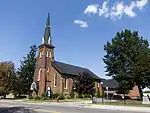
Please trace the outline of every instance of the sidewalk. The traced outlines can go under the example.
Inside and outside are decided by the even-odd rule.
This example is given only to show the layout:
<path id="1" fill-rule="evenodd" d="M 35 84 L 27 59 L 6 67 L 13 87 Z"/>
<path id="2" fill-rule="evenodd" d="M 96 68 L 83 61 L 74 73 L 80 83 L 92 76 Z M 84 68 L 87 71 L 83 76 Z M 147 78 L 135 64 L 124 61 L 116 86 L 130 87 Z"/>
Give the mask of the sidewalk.
<path id="1" fill-rule="evenodd" d="M 141 112 L 140 113 L 146 112 L 150 113 L 150 108 L 146 107 L 137 107 L 123 106 L 119 106 L 105 105 L 93 105 L 89 106 L 85 106 L 83 107 L 90 108 L 103 109 L 112 110 L 125 111 Z"/>

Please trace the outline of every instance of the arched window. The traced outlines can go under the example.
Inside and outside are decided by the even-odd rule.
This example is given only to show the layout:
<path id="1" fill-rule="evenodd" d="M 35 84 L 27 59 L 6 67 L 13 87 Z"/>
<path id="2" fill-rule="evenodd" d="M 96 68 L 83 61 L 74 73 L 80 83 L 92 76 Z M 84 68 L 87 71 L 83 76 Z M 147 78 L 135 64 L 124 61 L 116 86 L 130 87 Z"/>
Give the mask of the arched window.
<path id="1" fill-rule="evenodd" d="M 54 73 L 54 87 L 58 86 L 57 85 L 57 73 Z"/>
<path id="2" fill-rule="evenodd" d="M 38 74 L 38 78 L 37 81 L 40 81 L 40 78 L 42 70 L 40 67 Z"/>
<path id="3" fill-rule="evenodd" d="M 52 58 L 52 52 L 50 50 L 50 54 L 49 57 Z"/>
<path id="4" fill-rule="evenodd" d="M 64 86 L 65 84 L 64 89 L 66 89 L 68 88 L 68 82 L 66 77 L 64 80 Z"/>
<path id="5" fill-rule="evenodd" d="M 49 68 L 47 68 L 47 72 L 49 72 Z"/>
<path id="6" fill-rule="evenodd" d="M 38 53 L 40 54 L 40 57 L 42 57 L 42 52 Z"/>
<path id="7" fill-rule="evenodd" d="M 46 55 L 48 58 L 49 54 L 49 51 L 47 51 Z"/>

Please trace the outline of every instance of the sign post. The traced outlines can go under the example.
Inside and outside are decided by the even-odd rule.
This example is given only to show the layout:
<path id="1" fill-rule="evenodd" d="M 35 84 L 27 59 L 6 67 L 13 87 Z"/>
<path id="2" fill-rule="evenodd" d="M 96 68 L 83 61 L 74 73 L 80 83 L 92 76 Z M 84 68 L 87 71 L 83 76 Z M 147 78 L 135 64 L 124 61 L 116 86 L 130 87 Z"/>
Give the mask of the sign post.
<path id="1" fill-rule="evenodd" d="M 107 93 L 107 103 L 108 101 L 108 86 L 106 87 Z"/>

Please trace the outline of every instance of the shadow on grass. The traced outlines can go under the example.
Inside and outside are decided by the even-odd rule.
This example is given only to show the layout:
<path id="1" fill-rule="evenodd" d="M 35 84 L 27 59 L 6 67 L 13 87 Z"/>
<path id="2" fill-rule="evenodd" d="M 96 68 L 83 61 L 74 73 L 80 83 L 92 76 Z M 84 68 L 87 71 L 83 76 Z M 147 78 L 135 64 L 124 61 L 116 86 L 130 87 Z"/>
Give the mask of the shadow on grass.
<path id="1" fill-rule="evenodd" d="M 6 107 L 2 107 L 4 108 L 0 108 L 0 113 L 37 113 L 37 112 L 31 109 L 26 108 L 22 107 L 10 107 L 12 108 Z"/>

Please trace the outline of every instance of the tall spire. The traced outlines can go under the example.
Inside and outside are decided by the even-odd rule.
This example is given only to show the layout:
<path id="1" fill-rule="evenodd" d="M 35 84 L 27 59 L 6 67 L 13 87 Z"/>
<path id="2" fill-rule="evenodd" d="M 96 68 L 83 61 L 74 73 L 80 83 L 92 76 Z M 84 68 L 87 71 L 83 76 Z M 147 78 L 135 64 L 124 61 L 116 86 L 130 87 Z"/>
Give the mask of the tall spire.
<path id="1" fill-rule="evenodd" d="M 48 12 L 47 22 L 46 23 L 45 30 L 44 34 L 43 39 L 42 39 L 44 44 L 51 44 L 51 38 L 50 25 L 50 16 Z"/>

